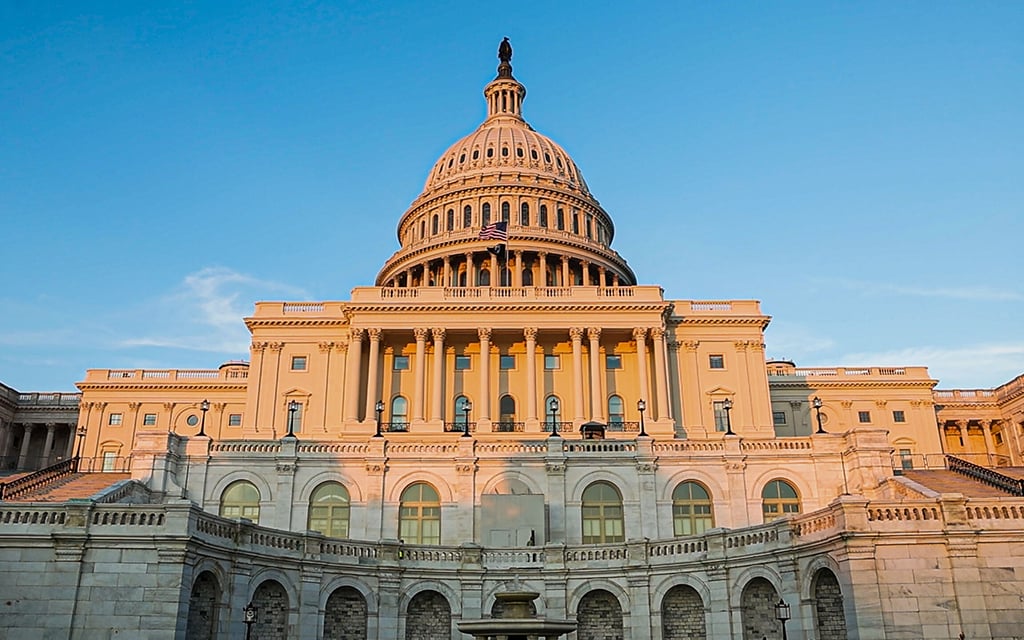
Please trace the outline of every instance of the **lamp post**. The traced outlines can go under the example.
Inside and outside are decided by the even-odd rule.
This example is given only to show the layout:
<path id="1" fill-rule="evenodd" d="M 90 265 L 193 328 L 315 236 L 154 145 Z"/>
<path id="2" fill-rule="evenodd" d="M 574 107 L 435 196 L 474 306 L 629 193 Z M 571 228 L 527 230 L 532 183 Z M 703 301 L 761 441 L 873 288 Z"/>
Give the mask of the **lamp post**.
<path id="1" fill-rule="evenodd" d="M 557 427 L 557 423 L 555 419 L 559 409 L 559 402 L 556 397 L 552 397 L 549 401 L 548 409 L 551 416 L 551 421 L 552 431 L 550 437 L 554 438 L 557 437 L 561 437 L 558 432 Z"/>
<path id="2" fill-rule="evenodd" d="M 462 405 L 462 409 L 465 415 L 465 420 L 463 432 L 461 437 L 470 437 L 470 414 L 472 407 L 471 401 L 467 397 Z"/>
<path id="3" fill-rule="evenodd" d="M 637 408 L 639 412 L 640 419 L 639 424 L 639 437 L 647 437 L 645 429 L 644 414 L 646 407 L 646 401 L 640 398 L 637 402 Z"/>
<path id="4" fill-rule="evenodd" d="M 77 451 L 75 455 L 75 460 L 74 464 L 75 468 L 75 472 L 78 472 L 85 438 L 87 433 L 87 428 L 83 425 L 80 424 L 76 432 L 78 439 Z"/>
<path id="5" fill-rule="evenodd" d="M 296 412 L 299 410 L 299 403 L 295 400 L 291 400 L 288 405 L 289 418 L 288 423 L 288 432 L 285 437 L 291 438 L 295 438 L 294 429 L 294 421 Z"/>
<path id="6" fill-rule="evenodd" d="M 731 422 L 731 414 L 730 414 L 733 404 L 731 398 L 726 398 L 723 403 L 723 408 L 725 412 L 726 416 L 726 427 L 727 427 L 725 435 L 728 436 L 732 436 L 737 435 L 732 431 Z"/>
<path id="7" fill-rule="evenodd" d="M 252 625 L 257 622 L 258 609 L 250 601 L 243 609 L 243 621 L 246 626 L 246 640 L 250 640 L 251 638 Z"/>
<path id="8" fill-rule="evenodd" d="M 824 434 L 827 432 L 823 429 L 822 422 L 821 407 L 823 406 L 823 402 L 819 397 L 815 396 L 812 401 L 812 405 L 816 412 L 816 418 L 818 427 L 816 433 L 819 434 Z"/>
<path id="9" fill-rule="evenodd" d="M 382 426 L 381 419 L 382 413 L 384 409 L 384 404 L 382 400 L 378 400 L 375 405 L 376 417 L 376 431 L 373 437 L 377 438 L 382 437 L 382 432 L 381 428 Z"/>
<path id="10" fill-rule="evenodd" d="M 776 619 L 780 621 L 782 628 L 782 639 L 787 640 L 786 623 L 791 617 L 790 605 L 780 598 L 780 601 L 775 606 L 775 613 Z"/>
<path id="11" fill-rule="evenodd" d="M 205 430 L 205 418 L 208 411 L 210 407 L 210 402 L 205 399 L 200 403 L 201 415 L 200 430 L 197 436 L 200 437 L 206 437 Z"/>

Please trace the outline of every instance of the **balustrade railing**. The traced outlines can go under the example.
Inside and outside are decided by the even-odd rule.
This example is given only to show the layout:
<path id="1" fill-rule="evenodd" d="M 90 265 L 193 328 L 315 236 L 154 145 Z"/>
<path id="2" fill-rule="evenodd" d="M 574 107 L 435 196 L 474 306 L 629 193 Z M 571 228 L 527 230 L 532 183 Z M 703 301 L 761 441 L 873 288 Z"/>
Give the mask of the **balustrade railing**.
<path id="1" fill-rule="evenodd" d="M 21 477 L 7 483 L 0 483 L 0 500 L 7 500 L 21 496 L 78 472 L 79 458 L 71 458 Z"/>
<path id="2" fill-rule="evenodd" d="M 394 421 L 390 422 L 381 422 L 381 432 L 407 432 L 409 429 L 409 423 L 406 421 Z"/>
<path id="3" fill-rule="evenodd" d="M 565 432 L 572 431 L 574 426 L 573 422 L 569 421 L 557 421 L 553 423 L 556 424 L 559 432 Z M 544 432 L 552 432 L 552 421 L 546 421 L 541 425 Z"/>
<path id="4" fill-rule="evenodd" d="M 1008 492 L 1016 496 L 1024 496 L 1024 480 L 1008 476 L 992 469 L 981 466 L 955 456 L 947 455 L 946 458 L 949 470 L 972 478 L 981 482 Z"/>
<path id="5" fill-rule="evenodd" d="M 457 421 L 455 422 L 444 422 L 444 431 L 451 433 L 465 433 L 467 424 L 465 421 Z M 468 424 L 470 432 L 476 432 L 476 422 L 469 422 Z"/>
<path id="6" fill-rule="evenodd" d="M 505 421 L 492 422 L 492 432 L 501 433 L 506 433 L 521 432 L 525 431 L 525 422 Z"/>

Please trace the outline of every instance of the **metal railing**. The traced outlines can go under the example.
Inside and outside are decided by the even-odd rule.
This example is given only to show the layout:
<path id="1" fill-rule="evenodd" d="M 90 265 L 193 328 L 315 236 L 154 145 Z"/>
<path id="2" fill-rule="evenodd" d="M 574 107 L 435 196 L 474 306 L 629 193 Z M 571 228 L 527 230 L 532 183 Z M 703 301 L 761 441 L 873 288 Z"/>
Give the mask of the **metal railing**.
<path id="1" fill-rule="evenodd" d="M 492 423 L 492 432 L 502 433 L 525 432 L 525 422 L 507 421 L 498 421 Z"/>
<path id="2" fill-rule="evenodd" d="M 992 469 L 981 466 L 955 456 L 947 455 L 946 459 L 949 470 L 969 477 L 1017 496 L 1024 496 L 1024 480 L 1008 476 Z"/>
<path id="3" fill-rule="evenodd" d="M 15 498 L 26 494 L 77 472 L 80 460 L 76 458 L 71 458 L 21 477 L 7 483 L 0 483 L 0 500 Z"/>
<path id="4" fill-rule="evenodd" d="M 460 421 L 456 422 L 444 422 L 444 431 L 452 433 L 461 433 L 465 432 L 467 423 L 464 421 Z M 469 432 L 476 432 L 476 422 L 469 422 Z"/>
<path id="5" fill-rule="evenodd" d="M 557 425 L 558 431 L 562 432 L 565 431 L 572 431 L 574 425 L 572 421 L 558 421 L 558 422 L 553 423 Z M 544 421 L 541 426 L 544 432 L 552 432 L 552 421 Z"/>
<path id="6" fill-rule="evenodd" d="M 406 421 L 395 421 L 391 422 L 381 422 L 381 432 L 407 432 L 409 429 L 409 423 Z"/>

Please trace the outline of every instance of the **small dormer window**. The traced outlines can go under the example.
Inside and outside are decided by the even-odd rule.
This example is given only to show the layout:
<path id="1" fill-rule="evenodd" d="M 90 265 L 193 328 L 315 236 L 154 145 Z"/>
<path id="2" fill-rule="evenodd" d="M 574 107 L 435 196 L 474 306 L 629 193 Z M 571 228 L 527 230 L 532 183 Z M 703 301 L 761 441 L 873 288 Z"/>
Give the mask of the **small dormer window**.
<path id="1" fill-rule="evenodd" d="M 454 163 L 454 158 L 449 159 L 448 168 L 452 168 L 452 167 Z"/>
<path id="2" fill-rule="evenodd" d="M 503 157 L 507 157 L 509 155 L 509 151 L 508 147 L 503 147 L 502 150 L 502 155 Z"/>
<path id="3" fill-rule="evenodd" d="M 475 150 L 474 150 L 472 154 L 472 158 L 473 160 L 477 160 L 479 157 L 479 150 L 477 149 Z"/>
<path id="4" fill-rule="evenodd" d="M 460 164 L 464 163 L 466 158 L 465 153 L 462 153 L 460 156 L 459 160 Z"/>
<path id="5" fill-rule="evenodd" d="M 494 152 L 493 148 L 488 148 L 487 151 L 487 157 L 489 158 L 493 157 L 494 153 Z"/>
<path id="6" fill-rule="evenodd" d="M 524 157 L 524 152 L 522 148 L 521 147 L 517 147 L 517 157 L 521 158 Z"/>
<path id="7" fill-rule="evenodd" d="M 538 154 L 536 150 L 535 149 L 531 149 L 531 158 L 534 160 L 538 160 Z"/>
<path id="8" fill-rule="evenodd" d="M 549 155 L 546 151 L 544 155 L 545 161 L 545 162 L 550 164 L 551 163 L 551 159 L 550 154 Z"/>
<path id="9" fill-rule="evenodd" d="M 562 169 L 563 166 L 562 161 L 560 157 L 556 157 L 557 165 L 559 169 Z"/>

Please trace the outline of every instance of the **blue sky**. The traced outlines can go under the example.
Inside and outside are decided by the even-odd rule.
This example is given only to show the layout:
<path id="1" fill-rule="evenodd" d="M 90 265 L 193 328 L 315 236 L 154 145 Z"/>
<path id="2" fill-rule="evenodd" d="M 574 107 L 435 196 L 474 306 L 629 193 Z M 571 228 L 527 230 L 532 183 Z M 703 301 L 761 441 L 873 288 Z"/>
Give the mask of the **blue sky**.
<path id="1" fill-rule="evenodd" d="M 0 380 L 20 390 L 71 390 L 87 368 L 209 368 L 249 355 L 243 318 L 256 300 L 344 300 L 354 286 L 368 285 L 397 246 L 395 223 L 420 190 L 436 157 L 483 119 L 482 87 L 494 76 L 497 43 L 507 34 L 513 42 L 515 75 L 529 89 L 523 112 L 533 126 L 563 144 L 618 227 L 614 245 L 644 283 L 661 284 L 671 299 L 756 298 L 774 319 L 767 332 L 768 356 L 792 358 L 799 365 L 927 365 L 942 387 L 992 387 L 1024 371 L 1024 251 L 1024 161 L 1024 2 L 1004 2 L 512 3 L 267 3 L 222 1 L 205 3 L 2 3 L 0 19 Z"/>

